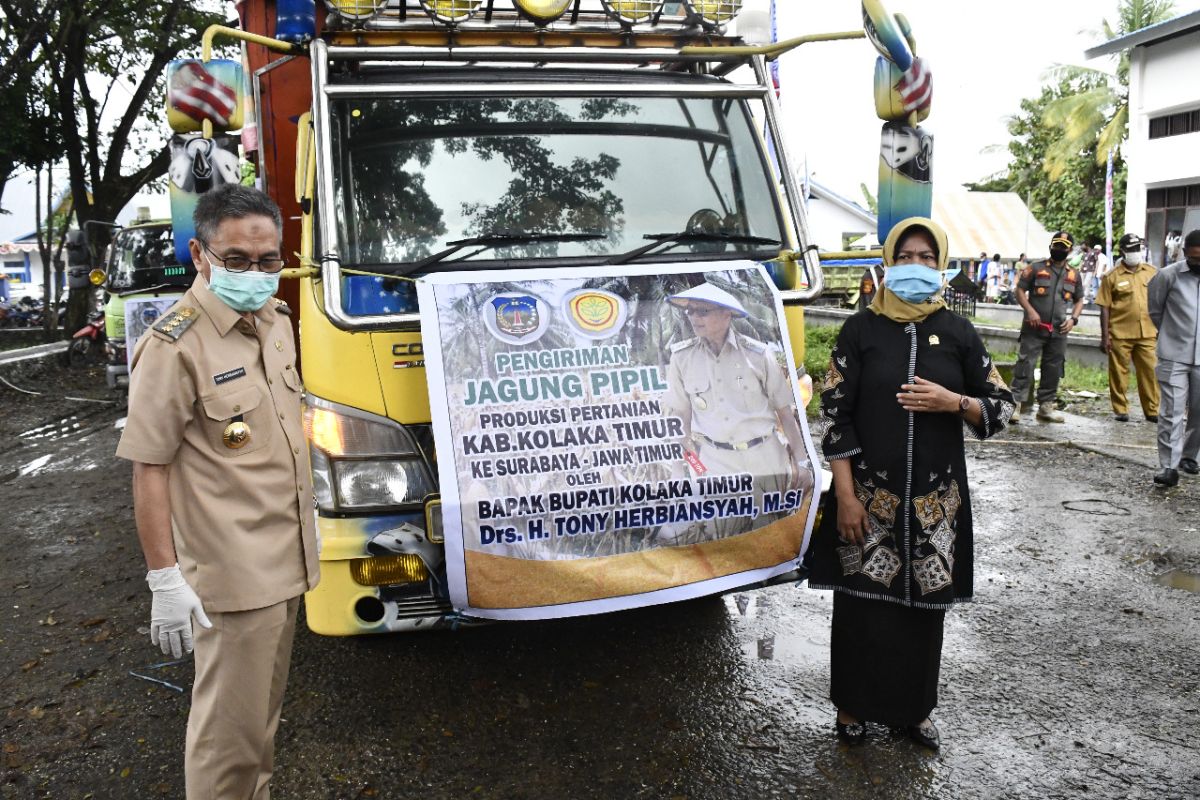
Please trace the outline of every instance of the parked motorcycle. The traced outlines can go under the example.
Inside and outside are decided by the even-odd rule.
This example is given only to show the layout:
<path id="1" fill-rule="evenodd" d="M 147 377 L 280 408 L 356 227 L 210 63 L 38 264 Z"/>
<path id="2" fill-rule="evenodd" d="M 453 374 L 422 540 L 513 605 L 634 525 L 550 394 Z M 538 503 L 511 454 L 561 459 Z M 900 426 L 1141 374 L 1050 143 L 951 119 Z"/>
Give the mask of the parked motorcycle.
<path id="1" fill-rule="evenodd" d="M 88 363 L 104 363 L 107 359 L 105 323 L 104 310 L 98 310 L 90 313 L 86 324 L 74 334 L 67 351 L 67 361 L 69 366 L 73 367 L 82 366 Z"/>

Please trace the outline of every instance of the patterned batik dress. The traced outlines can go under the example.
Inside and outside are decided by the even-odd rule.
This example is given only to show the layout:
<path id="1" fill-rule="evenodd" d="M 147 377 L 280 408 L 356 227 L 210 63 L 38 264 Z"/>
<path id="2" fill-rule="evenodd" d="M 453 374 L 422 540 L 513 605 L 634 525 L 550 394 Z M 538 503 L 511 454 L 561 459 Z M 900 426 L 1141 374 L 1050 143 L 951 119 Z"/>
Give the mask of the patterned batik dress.
<path id="1" fill-rule="evenodd" d="M 842 542 L 837 533 L 837 499 L 834 490 L 826 494 L 821 523 L 808 554 L 811 586 L 922 609 L 945 609 L 972 596 L 973 545 L 971 508 L 964 456 L 964 429 L 979 439 L 989 438 L 1005 426 L 1014 408 L 1012 396 L 970 321 L 944 308 L 915 323 L 900 323 L 866 310 L 848 318 L 837 339 L 822 392 L 822 409 L 830 424 L 822 443 L 826 460 L 850 459 L 855 493 L 867 510 L 869 530 L 863 547 Z M 983 419 L 979 426 L 968 425 L 957 413 L 909 413 L 895 399 L 901 385 L 913 382 L 915 375 L 982 402 Z"/>

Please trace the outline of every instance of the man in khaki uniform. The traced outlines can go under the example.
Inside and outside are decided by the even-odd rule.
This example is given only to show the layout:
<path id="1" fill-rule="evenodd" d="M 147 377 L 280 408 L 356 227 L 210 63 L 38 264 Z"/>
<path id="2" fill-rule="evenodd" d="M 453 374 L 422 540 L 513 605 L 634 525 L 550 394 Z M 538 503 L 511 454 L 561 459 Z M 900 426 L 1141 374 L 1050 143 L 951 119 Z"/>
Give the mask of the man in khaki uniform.
<path id="1" fill-rule="evenodd" d="M 301 416 L 302 386 L 296 371 L 292 327 L 286 306 L 273 299 L 282 265 L 280 211 L 266 195 L 249 187 L 226 185 L 201 196 L 195 212 L 196 236 L 189 245 L 201 276 L 140 342 L 133 355 L 128 419 L 116 454 L 133 462 L 134 512 L 152 591 L 151 640 L 176 658 L 192 649 L 194 616 L 195 677 L 185 751 L 185 776 L 188 800 L 266 800 L 273 767 L 273 744 L 286 683 L 299 596 L 317 584 L 318 571 L 311 482 Z"/>
<path id="2" fill-rule="evenodd" d="M 684 444 L 693 477 L 748 473 L 756 477 L 756 503 L 761 510 L 761 493 L 811 486 L 811 473 L 802 462 L 806 452 L 782 350 L 733 331 L 732 319 L 749 316 L 740 302 L 732 294 L 706 283 L 668 298 L 668 302 L 684 311 L 696 337 L 672 345 L 664 404 L 667 412 L 684 420 Z M 713 527 L 716 538 L 750 529 L 745 519 L 721 520 Z M 782 430 L 786 444 L 780 438 L 776 430 Z M 762 517 L 758 525 L 774 520 Z"/>
<path id="3" fill-rule="evenodd" d="M 1157 422 L 1160 396 L 1155 374 L 1157 330 L 1149 316 L 1147 286 L 1158 270 L 1143 260 L 1143 241 L 1138 235 L 1127 233 L 1118 241 L 1122 256 L 1114 268 L 1102 277 L 1096 300 L 1101 309 L 1101 348 L 1107 353 L 1111 404 L 1117 421 L 1125 422 L 1129 420 L 1127 393 L 1129 361 L 1133 361 L 1142 411 L 1148 421 Z"/>

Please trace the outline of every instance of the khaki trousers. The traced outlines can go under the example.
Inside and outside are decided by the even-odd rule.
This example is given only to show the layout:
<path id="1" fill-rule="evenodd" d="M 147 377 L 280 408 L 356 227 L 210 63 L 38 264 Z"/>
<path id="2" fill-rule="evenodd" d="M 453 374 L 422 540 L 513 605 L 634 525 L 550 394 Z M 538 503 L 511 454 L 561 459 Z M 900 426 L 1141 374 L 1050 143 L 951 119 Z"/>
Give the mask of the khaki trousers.
<path id="1" fill-rule="evenodd" d="M 1155 375 L 1156 359 L 1156 338 L 1129 339 L 1112 338 L 1109 343 L 1108 366 L 1111 405 L 1116 414 L 1128 414 L 1127 392 L 1130 360 L 1133 362 L 1141 408 L 1145 415 L 1154 416 L 1158 414 L 1160 395 L 1158 382 Z"/>
<path id="2" fill-rule="evenodd" d="M 187 729 L 185 757 L 186 797 L 190 800 L 269 800 L 269 783 L 273 770 L 274 738 L 277 729 L 286 684 L 299 601 L 299 597 L 263 608 L 248 611 L 207 614 L 214 627 L 207 629 L 195 625 L 195 677 Z"/>

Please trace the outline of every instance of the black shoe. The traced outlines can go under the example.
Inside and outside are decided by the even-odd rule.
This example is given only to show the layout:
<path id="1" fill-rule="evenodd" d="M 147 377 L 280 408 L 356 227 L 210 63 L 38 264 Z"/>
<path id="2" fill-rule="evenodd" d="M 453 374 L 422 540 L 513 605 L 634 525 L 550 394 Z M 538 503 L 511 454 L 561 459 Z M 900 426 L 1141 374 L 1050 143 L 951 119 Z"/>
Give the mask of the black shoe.
<path id="1" fill-rule="evenodd" d="M 909 726 L 906 730 L 909 737 L 914 741 L 936 752 L 940 749 L 940 735 L 938 729 L 931 720 L 927 720 L 921 724 L 914 726 Z"/>
<path id="2" fill-rule="evenodd" d="M 1153 480 L 1155 484 L 1167 487 L 1173 487 L 1177 485 L 1179 480 L 1179 474 L 1177 469 L 1167 468 L 1155 475 Z"/>
<path id="3" fill-rule="evenodd" d="M 1180 469 L 1184 472 L 1190 475 L 1195 475 L 1200 474 L 1200 464 L 1195 459 L 1185 458 L 1180 461 Z"/>
<path id="4" fill-rule="evenodd" d="M 1129 418 L 1128 414 L 1124 413 L 1115 413 L 1114 416 L 1115 420 L 1119 422 L 1128 422 Z"/>
<path id="5" fill-rule="evenodd" d="M 1148 414 L 1145 418 L 1147 422 L 1158 423 L 1158 415 L 1152 415 Z"/>
<path id="6" fill-rule="evenodd" d="M 861 745 L 865 741 L 866 731 L 866 726 L 864 722 L 847 723 L 845 724 L 835 720 L 835 726 L 837 738 L 846 744 L 854 746 Z"/>

